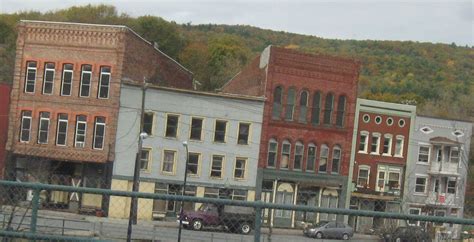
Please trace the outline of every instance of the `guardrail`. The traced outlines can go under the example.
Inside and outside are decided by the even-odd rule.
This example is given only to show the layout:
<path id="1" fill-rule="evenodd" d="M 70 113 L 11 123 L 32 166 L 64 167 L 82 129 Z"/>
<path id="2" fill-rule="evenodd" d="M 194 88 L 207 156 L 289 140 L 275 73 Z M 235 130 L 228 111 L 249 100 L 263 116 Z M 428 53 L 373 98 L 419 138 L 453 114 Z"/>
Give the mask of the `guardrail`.
<path id="1" fill-rule="evenodd" d="M 0 187 L 18 187 L 27 188 L 33 190 L 30 225 L 29 224 L 30 232 L 17 232 L 5 230 L 0 230 L 0 235 L 5 236 L 35 239 L 49 239 L 72 240 L 78 240 L 78 237 L 72 237 L 52 235 L 45 235 L 37 232 L 38 211 L 40 196 L 40 191 L 44 190 L 49 191 L 58 191 L 73 192 L 113 196 L 135 198 L 174 201 L 181 201 L 199 203 L 211 203 L 225 205 L 232 205 L 246 207 L 253 207 L 255 210 L 255 218 L 254 225 L 255 229 L 254 236 L 254 241 L 260 241 L 262 222 L 262 213 L 263 209 L 272 209 L 298 211 L 342 215 L 349 215 L 371 217 L 388 218 L 392 219 L 430 222 L 469 225 L 474 225 L 474 219 L 417 215 L 402 214 L 397 213 L 347 209 L 314 207 L 299 205 L 291 205 L 267 203 L 260 201 L 253 202 L 224 199 L 211 198 L 187 196 L 152 193 L 135 192 L 111 190 L 94 188 L 78 187 L 45 184 L 39 183 L 31 183 L 0 180 Z M 92 237 L 84 240 L 93 240 Z"/>

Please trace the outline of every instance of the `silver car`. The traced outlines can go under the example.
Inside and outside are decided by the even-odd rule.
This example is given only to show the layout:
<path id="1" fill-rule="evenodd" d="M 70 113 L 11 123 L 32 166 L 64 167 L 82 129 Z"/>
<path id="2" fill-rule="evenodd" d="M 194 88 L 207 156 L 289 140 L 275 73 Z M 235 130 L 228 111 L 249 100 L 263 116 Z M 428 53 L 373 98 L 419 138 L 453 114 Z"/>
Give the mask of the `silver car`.
<path id="1" fill-rule="evenodd" d="M 324 238 L 333 238 L 346 240 L 350 239 L 353 235 L 353 228 L 344 223 L 334 222 L 321 222 L 314 225 L 309 226 L 304 228 L 303 233 L 308 237 L 321 239 Z"/>

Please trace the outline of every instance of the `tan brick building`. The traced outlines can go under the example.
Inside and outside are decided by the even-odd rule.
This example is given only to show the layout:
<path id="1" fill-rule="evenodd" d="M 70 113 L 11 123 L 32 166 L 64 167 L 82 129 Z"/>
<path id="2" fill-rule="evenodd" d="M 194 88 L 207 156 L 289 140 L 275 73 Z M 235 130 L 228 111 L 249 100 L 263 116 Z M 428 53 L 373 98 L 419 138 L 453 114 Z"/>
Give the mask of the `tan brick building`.
<path id="1" fill-rule="evenodd" d="M 107 187 L 114 157 L 114 148 L 120 92 L 120 83 L 124 80 L 141 83 L 145 80 L 158 85 L 178 88 L 191 89 L 193 85 L 193 74 L 127 27 L 119 26 L 33 21 L 21 21 L 18 25 L 18 35 L 15 66 L 11 96 L 8 136 L 6 148 L 9 153 L 8 171 L 11 178 L 28 181 L 39 181 L 57 184 L 94 187 Z M 79 207 L 100 207 L 102 198 L 91 196 L 72 196 L 61 193 L 51 193 L 46 202 L 56 205 L 62 205 L 67 208 Z"/>

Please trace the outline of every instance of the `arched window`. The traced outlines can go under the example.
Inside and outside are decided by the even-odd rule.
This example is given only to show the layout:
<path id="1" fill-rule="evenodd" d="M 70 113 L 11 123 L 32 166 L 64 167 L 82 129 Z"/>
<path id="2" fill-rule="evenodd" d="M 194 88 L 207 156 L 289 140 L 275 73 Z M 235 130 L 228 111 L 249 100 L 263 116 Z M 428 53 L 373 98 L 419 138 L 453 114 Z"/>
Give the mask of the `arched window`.
<path id="1" fill-rule="evenodd" d="M 325 125 L 330 125 L 331 123 L 331 119 L 333 108 L 334 97 L 332 93 L 328 93 L 326 96 L 325 102 L 324 119 L 323 121 Z"/>
<path id="2" fill-rule="evenodd" d="M 343 96 L 339 96 L 338 104 L 337 106 L 337 110 L 336 125 L 340 127 L 343 127 L 344 125 L 344 117 L 346 106 L 346 97 L 342 95 Z"/>
<path id="3" fill-rule="evenodd" d="M 280 119 L 282 108 L 282 88 L 283 87 L 279 86 L 275 88 L 273 96 L 273 110 L 272 115 L 273 119 Z"/>
<path id="4" fill-rule="evenodd" d="M 312 105 L 312 111 L 311 122 L 313 125 L 317 125 L 320 124 L 320 119 L 321 101 L 321 93 L 318 91 L 314 93 Z"/>
<path id="5" fill-rule="evenodd" d="M 301 170 L 302 169 L 302 165 L 304 153 L 304 147 L 303 143 L 302 143 L 298 141 L 295 146 L 295 153 L 294 160 L 293 169 L 297 170 Z"/>
<path id="6" fill-rule="evenodd" d="M 288 169 L 288 168 L 290 161 L 291 144 L 290 143 L 288 140 L 284 140 L 282 143 L 281 157 L 280 162 L 280 168 Z"/>
<path id="7" fill-rule="evenodd" d="M 323 144 L 321 147 L 319 163 L 319 172 L 324 173 L 328 172 L 327 171 L 327 165 L 328 161 L 329 149 L 327 145 Z"/>
<path id="8" fill-rule="evenodd" d="M 278 143 L 277 142 L 275 139 L 270 139 L 268 149 L 267 166 L 268 167 L 274 168 L 276 166 L 277 156 Z"/>
<path id="9" fill-rule="evenodd" d="M 310 172 L 314 171 L 316 158 L 316 147 L 313 143 L 309 143 L 311 144 L 308 144 L 308 150 L 306 166 L 306 171 Z"/>
<path id="10" fill-rule="evenodd" d="M 336 173 L 337 175 L 340 171 L 341 155 L 341 149 L 339 146 L 335 146 L 333 149 L 332 158 L 332 173 Z"/>
<path id="11" fill-rule="evenodd" d="M 288 91 L 287 102 L 285 112 L 285 120 L 292 121 L 293 119 L 295 103 L 295 99 L 296 93 L 295 88 L 290 88 Z"/>
<path id="12" fill-rule="evenodd" d="M 307 121 L 307 115 L 308 97 L 308 92 L 306 91 L 302 91 L 300 97 L 300 103 L 299 122 L 304 123 L 308 122 Z"/>

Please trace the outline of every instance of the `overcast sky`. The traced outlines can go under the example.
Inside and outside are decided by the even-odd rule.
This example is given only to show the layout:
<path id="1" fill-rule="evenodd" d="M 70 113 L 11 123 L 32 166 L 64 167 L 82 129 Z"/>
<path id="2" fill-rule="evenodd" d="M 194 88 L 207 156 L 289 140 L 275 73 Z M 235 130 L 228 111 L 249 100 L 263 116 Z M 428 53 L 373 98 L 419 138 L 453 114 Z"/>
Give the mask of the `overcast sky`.
<path id="1" fill-rule="evenodd" d="M 22 10 L 34 10 L 45 11 L 66 8 L 71 6 L 90 3 L 94 4 L 103 3 L 115 5 L 120 12 L 125 12 L 132 16 L 149 15 L 160 16 L 167 20 L 171 20 L 181 23 L 204 24 L 208 23 L 223 24 L 244 24 L 263 28 L 318 36 L 325 38 L 352 39 L 403 40 L 409 40 L 427 42 L 455 43 L 459 45 L 465 45 L 474 46 L 473 36 L 474 30 L 474 0 L 439 0 L 435 1 L 419 0 L 392 1 L 386 0 L 312 0 L 289 0 L 281 1 L 255 0 L 251 1 L 237 0 L 206 1 L 200 0 L 188 1 L 178 0 L 139 0 L 135 1 L 129 0 L 109 1 L 83 0 L 0 0 L 0 13 L 10 13 Z"/>

